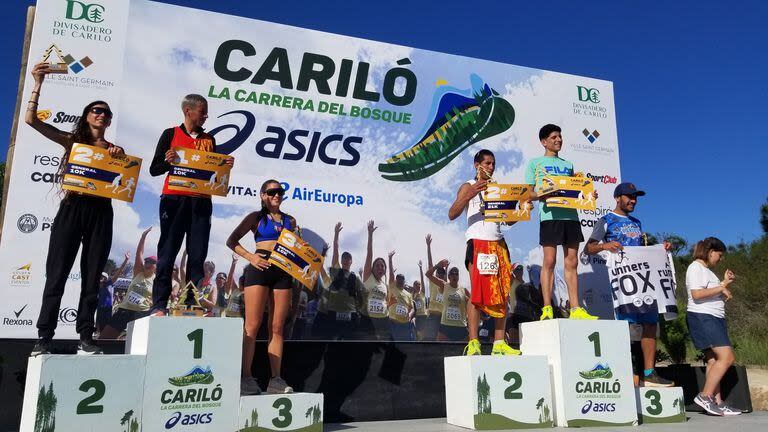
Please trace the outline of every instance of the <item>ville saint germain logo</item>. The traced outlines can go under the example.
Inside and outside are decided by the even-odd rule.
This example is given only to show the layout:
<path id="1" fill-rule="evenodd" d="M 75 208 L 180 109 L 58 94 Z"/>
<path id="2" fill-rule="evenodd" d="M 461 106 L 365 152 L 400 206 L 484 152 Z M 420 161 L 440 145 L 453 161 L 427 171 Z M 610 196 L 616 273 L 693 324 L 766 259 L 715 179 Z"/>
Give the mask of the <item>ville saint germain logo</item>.
<path id="1" fill-rule="evenodd" d="M 91 4 L 87 4 L 76 0 L 66 0 L 67 5 L 66 10 L 66 18 L 72 20 L 85 20 L 92 23 L 100 23 L 104 21 L 103 15 L 105 11 L 104 6 L 95 3 Z"/>

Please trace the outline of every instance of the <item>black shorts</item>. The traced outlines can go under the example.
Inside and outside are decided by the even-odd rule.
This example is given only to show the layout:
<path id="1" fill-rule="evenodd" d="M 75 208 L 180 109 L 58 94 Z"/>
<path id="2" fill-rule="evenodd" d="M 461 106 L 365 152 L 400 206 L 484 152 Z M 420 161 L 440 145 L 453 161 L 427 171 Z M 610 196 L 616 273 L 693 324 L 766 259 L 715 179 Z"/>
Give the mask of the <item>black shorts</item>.
<path id="1" fill-rule="evenodd" d="M 292 277 L 283 270 L 273 264 L 267 270 L 261 270 L 249 264 L 244 270 L 244 287 L 257 285 L 266 286 L 272 289 L 288 289 L 292 288 Z M 266 255 L 265 260 L 269 257 L 270 251 L 262 250 L 258 250 L 255 252 Z"/>
<path id="2" fill-rule="evenodd" d="M 540 245 L 545 246 L 569 245 L 582 243 L 584 239 L 581 229 L 580 222 L 575 220 L 549 220 L 540 222 Z"/>

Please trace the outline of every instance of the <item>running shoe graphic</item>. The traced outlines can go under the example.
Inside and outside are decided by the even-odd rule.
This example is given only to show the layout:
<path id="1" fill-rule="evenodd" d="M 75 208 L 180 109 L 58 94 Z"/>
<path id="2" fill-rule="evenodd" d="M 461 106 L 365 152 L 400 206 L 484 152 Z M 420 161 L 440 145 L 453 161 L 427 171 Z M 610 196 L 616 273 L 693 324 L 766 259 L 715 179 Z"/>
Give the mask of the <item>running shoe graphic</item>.
<path id="1" fill-rule="evenodd" d="M 586 371 L 580 371 L 579 374 L 582 378 L 587 379 L 596 379 L 600 378 L 604 379 L 608 379 L 612 378 L 612 371 L 608 365 L 598 364 L 590 370 Z"/>
<path id="2" fill-rule="evenodd" d="M 477 75 L 473 73 L 470 77 L 473 89 L 463 90 L 443 85 L 439 87 L 433 98 L 431 119 L 425 125 L 421 139 L 411 147 L 396 154 L 380 164 L 378 168 L 383 178 L 394 181 L 414 181 L 426 178 L 438 172 L 468 147 L 487 138 L 503 133 L 511 127 L 515 118 L 515 110 L 511 105 Z"/>
<path id="3" fill-rule="evenodd" d="M 210 367 L 204 369 L 199 366 L 195 366 L 194 368 L 184 375 L 176 377 L 169 377 L 168 382 L 175 386 L 184 386 L 198 384 L 213 384 L 214 378 Z"/>

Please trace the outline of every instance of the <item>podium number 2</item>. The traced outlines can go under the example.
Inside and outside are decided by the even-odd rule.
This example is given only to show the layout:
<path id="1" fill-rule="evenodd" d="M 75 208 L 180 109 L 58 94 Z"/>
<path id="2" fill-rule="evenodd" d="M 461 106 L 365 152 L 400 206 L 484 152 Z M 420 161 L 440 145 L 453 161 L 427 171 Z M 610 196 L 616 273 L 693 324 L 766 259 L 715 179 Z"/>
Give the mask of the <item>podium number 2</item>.
<path id="1" fill-rule="evenodd" d="M 286 398 L 278 398 L 273 404 L 273 408 L 278 408 L 278 416 L 271 420 L 275 427 L 282 428 L 289 426 L 292 422 L 292 415 L 290 411 L 292 407 L 292 403 L 290 399 Z"/>
<path id="2" fill-rule="evenodd" d="M 593 342 L 594 348 L 594 354 L 597 358 L 601 356 L 600 337 L 600 336 L 598 332 L 594 332 L 588 336 L 588 340 L 592 342 Z"/>
<path id="3" fill-rule="evenodd" d="M 657 390 L 653 390 L 645 392 L 645 398 L 650 400 L 650 405 L 646 409 L 647 412 L 652 415 L 657 415 L 661 414 L 662 410 L 662 406 L 660 403 L 660 394 Z"/>
<path id="4" fill-rule="evenodd" d="M 89 392 L 90 390 L 94 390 L 93 394 L 81 400 L 76 409 L 76 414 L 97 414 L 103 412 L 103 405 L 92 405 L 104 397 L 106 387 L 103 381 L 96 379 L 85 380 L 78 389 L 83 392 Z"/>
<path id="5" fill-rule="evenodd" d="M 187 335 L 188 340 L 193 342 L 193 359 L 200 359 L 202 356 L 203 334 L 203 329 L 197 329 Z"/>
<path id="6" fill-rule="evenodd" d="M 504 399 L 522 399 L 523 396 L 521 392 L 514 391 L 518 389 L 522 386 L 522 378 L 519 373 L 515 372 L 508 372 L 503 378 L 506 382 L 512 381 L 512 385 L 506 388 L 504 392 Z"/>

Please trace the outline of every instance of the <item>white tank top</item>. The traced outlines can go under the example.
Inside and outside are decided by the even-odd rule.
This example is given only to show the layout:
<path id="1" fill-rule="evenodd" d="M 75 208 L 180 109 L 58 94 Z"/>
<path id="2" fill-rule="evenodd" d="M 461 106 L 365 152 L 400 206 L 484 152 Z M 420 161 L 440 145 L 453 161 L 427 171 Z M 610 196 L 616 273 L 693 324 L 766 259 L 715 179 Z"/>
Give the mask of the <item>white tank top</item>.
<path id="1" fill-rule="evenodd" d="M 484 215 L 482 211 L 483 205 L 480 194 L 477 194 L 468 202 L 466 210 L 467 220 L 466 240 L 474 239 L 494 241 L 501 240 L 503 237 L 500 228 L 500 223 L 490 222 L 485 222 Z M 472 185 L 477 181 L 475 180 L 466 181 L 467 184 Z"/>

